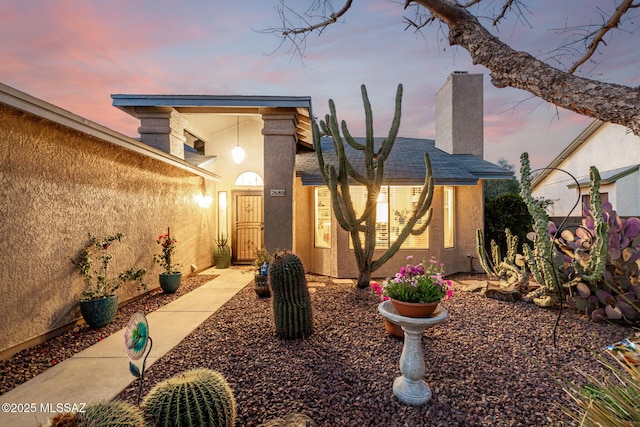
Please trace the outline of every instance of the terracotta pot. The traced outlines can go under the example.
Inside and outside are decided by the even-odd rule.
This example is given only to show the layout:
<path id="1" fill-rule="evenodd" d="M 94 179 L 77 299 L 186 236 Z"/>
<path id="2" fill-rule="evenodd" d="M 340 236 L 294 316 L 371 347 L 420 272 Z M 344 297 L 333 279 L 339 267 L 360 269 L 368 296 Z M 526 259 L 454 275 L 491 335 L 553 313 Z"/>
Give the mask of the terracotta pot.
<path id="1" fill-rule="evenodd" d="M 439 301 L 434 302 L 430 303 L 410 303 L 391 299 L 391 302 L 394 308 L 400 315 L 413 318 L 428 317 L 433 314 L 439 305 Z"/>
<path id="2" fill-rule="evenodd" d="M 404 338 L 404 331 L 403 331 L 401 326 L 393 323 L 388 320 L 389 319 L 384 319 L 384 321 L 385 329 L 388 334 L 398 338 Z"/>

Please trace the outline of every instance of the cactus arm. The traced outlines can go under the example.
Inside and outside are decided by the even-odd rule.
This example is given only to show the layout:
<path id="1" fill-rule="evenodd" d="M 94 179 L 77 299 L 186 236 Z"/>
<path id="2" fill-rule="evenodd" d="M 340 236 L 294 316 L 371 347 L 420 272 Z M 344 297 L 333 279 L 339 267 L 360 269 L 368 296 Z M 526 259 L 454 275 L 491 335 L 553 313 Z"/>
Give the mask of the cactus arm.
<path id="1" fill-rule="evenodd" d="M 498 277 L 493 266 L 486 256 L 484 234 L 482 229 L 476 229 L 476 250 L 480 264 L 483 269 L 492 280 Z"/>
<path id="2" fill-rule="evenodd" d="M 371 262 L 371 271 L 375 271 L 397 253 L 403 243 L 409 234 L 418 235 L 423 233 L 429 225 L 432 218 L 432 210 L 431 205 L 434 192 L 434 183 L 431 165 L 429 157 L 426 152 L 424 158 L 425 160 L 426 174 L 425 180 L 415 208 L 412 214 L 407 220 L 403 228 L 400 232 L 395 242 L 382 254 L 376 260 Z M 419 218 L 423 218 L 423 223 L 419 228 L 414 228 Z"/>
<path id="3" fill-rule="evenodd" d="M 544 288 L 546 293 L 559 292 L 559 285 L 556 279 L 560 274 L 557 266 L 552 262 L 546 262 L 545 259 L 551 261 L 555 258 L 556 251 L 551 240 L 547 234 L 549 220 L 547 215 L 543 208 L 535 201 L 531 194 L 531 179 L 530 174 L 531 170 L 528 155 L 526 152 L 521 155 L 521 190 L 520 194 L 524 201 L 534 221 L 536 235 L 534 239 L 534 249 L 526 252 L 525 255 L 527 261 L 537 282 Z"/>
<path id="4" fill-rule="evenodd" d="M 595 244 L 590 253 L 589 259 L 584 267 L 579 263 L 575 263 L 576 268 L 584 280 L 589 281 L 598 281 L 603 279 L 608 249 L 608 241 L 607 224 L 604 220 L 602 209 L 602 204 L 599 191 L 601 178 L 597 169 L 593 165 L 590 169 L 590 179 L 591 183 L 590 198 L 591 211 L 594 219 L 595 233 Z"/>

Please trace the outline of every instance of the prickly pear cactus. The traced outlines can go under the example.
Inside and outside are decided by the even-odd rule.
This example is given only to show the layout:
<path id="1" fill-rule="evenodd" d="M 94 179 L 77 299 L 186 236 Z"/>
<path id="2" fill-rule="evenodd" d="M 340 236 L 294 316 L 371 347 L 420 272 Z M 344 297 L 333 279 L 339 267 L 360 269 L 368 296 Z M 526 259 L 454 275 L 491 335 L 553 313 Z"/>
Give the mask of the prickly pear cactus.
<path id="1" fill-rule="evenodd" d="M 156 385 L 145 398 L 143 405 L 147 413 L 151 415 L 156 426 L 189 427 L 203 426 L 214 427 L 231 427 L 235 426 L 236 410 L 236 404 L 232 390 L 222 375 L 210 369 L 199 368 L 183 372 Z"/>
<path id="2" fill-rule="evenodd" d="M 525 288 L 528 281 L 528 273 L 523 256 L 517 253 L 518 237 L 513 235 L 508 227 L 505 230 L 507 245 L 507 255 L 502 259 L 500 248 L 494 240 L 491 241 L 491 260 L 487 259 L 485 252 L 484 233 L 480 228 L 476 232 L 476 249 L 480 263 L 490 279 L 499 280 L 501 289 L 520 289 Z"/>
<path id="3" fill-rule="evenodd" d="M 304 269 L 301 261 L 295 254 L 284 251 L 279 251 L 274 256 L 269 270 L 269 274 L 273 297 L 273 308 L 276 331 L 279 338 L 290 339 L 304 338 L 310 336 L 312 332 L 312 318 L 311 301 L 307 285 Z"/>

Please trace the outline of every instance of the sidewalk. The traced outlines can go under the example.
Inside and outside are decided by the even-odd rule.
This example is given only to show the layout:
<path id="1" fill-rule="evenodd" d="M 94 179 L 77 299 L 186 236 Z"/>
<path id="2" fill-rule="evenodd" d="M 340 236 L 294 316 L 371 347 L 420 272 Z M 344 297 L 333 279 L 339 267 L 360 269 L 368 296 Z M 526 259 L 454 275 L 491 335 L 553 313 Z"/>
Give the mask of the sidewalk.
<path id="1" fill-rule="evenodd" d="M 1 396 L 0 426 L 21 427 L 34 427 L 56 414 L 56 404 L 76 404 L 113 399 L 136 379 L 129 372 L 129 361 L 124 348 L 124 329 L 56 365 L 34 378 Z M 209 269 L 201 274 L 218 274 L 218 277 L 146 316 L 149 324 L 149 334 L 153 341 L 152 350 L 147 360 L 147 368 L 175 347 L 188 335 L 253 279 L 252 275 L 243 273 L 237 269 Z M 7 412 L 6 403 L 16 403 L 12 409 L 19 412 Z"/>

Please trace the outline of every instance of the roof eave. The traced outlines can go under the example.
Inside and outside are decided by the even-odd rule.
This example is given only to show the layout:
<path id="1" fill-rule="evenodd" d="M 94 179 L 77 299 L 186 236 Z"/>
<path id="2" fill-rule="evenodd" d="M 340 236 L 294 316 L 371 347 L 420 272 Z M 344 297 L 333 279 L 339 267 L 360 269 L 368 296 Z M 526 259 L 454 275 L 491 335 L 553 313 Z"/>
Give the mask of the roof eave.
<path id="1" fill-rule="evenodd" d="M 185 170 L 201 177 L 219 182 L 221 178 L 217 175 L 209 171 L 194 166 L 183 160 L 162 151 L 146 145 L 127 136 L 44 101 L 0 83 L 0 102 L 17 109 L 77 131 L 126 149 Z"/>

